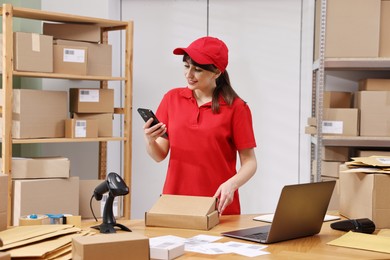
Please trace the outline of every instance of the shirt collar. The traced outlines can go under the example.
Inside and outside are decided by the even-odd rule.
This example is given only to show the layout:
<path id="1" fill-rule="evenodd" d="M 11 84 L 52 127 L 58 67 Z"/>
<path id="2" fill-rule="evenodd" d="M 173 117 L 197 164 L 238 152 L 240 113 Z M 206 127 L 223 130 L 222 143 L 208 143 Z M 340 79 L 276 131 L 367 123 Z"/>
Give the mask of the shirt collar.
<path id="1" fill-rule="evenodd" d="M 184 98 L 190 99 L 194 98 L 193 95 L 192 89 L 191 91 L 188 87 L 186 87 L 182 89 L 180 93 Z M 223 97 L 222 96 L 221 94 L 219 97 L 219 101 L 220 105 L 225 105 L 227 104 Z M 210 105 L 211 107 L 211 103 L 210 101 Z"/>

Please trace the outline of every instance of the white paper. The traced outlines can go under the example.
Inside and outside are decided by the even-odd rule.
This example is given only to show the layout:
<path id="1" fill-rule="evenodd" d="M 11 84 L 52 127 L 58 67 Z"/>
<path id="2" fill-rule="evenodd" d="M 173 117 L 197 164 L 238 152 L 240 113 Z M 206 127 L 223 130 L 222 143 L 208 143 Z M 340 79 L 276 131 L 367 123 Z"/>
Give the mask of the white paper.
<path id="1" fill-rule="evenodd" d="M 269 252 L 262 251 L 260 250 L 264 249 L 268 247 L 265 245 L 258 245 L 245 243 L 241 243 L 232 241 L 224 243 L 226 247 L 230 249 L 231 252 L 242 255 L 248 257 L 254 257 L 262 255 L 269 254 Z"/>

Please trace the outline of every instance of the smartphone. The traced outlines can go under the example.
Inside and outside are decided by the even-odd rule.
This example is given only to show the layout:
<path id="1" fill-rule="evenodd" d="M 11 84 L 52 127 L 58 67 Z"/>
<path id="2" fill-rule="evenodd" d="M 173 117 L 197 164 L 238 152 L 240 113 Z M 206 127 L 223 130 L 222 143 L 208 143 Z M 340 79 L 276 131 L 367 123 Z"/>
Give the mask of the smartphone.
<path id="1" fill-rule="evenodd" d="M 136 109 L 146 123 L 150 118 L 153 118 L 153 123 L 152 121 L 151 126 L 153 126 L 159 123 L 159 121 L 152 110 L 151 109 L 141 108 Z M 168 138 L 168 136 L 166 132 L 162 137 L 167 138 Z"/>

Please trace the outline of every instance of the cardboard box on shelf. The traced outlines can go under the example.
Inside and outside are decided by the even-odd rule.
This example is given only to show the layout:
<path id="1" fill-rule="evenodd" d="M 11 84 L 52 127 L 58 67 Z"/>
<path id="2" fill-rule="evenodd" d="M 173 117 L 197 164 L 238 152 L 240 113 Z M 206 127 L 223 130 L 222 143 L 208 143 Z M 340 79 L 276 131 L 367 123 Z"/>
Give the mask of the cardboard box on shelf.
<path id="1" fill-rule="evenodd" d="M 68 138 L 94 138 L 98 137 L 98 121 L 93 119 L 66 119 L 65 124 L 65 137 Z"/>
<path id="2" fill-rule="evenodd" d="M 64 214 L 79 215 L 79 177 L 72 177 L 68 179 L 45 179 L 13 180 L 13 225 L 19 225 L 19 217 L 31 214 Z"/>
<path id="3" fill-rule="evenodd" d="M 377 228 L 390 228 L 390 193 L 387 191 L 390 186 L 390 174 L 379 174 L 373 173 L 369 174 L 361 172 L 342 172 L 341 170 L 339 179 L 340 191 L 340 205 L 339 210 L 340 214 L 348 218 L 354 219 L 357 218 L 369 218 L 374 222 Z"/>
<path id="4" fill-rule="evenodd" d="M 48 73 L 53 72 L 53 51 L 52 47 L 53 41 L 53 36 L 42 35 L 34 33 L 18 32 L 14 32 L 14 70 L 18 71 L 41 72 Z M 2 56 L 2 47 L 3 43 L 2 38 L 2 34 L 0 34 L 0 56 Z M 0 69 L 2 72 L 2 62 L 0 65 Z"/>
<path id="5" fill-rule="evenodd" d="M 80 215 L 84 219 L 92 219 L 93 216 L 90 205 L 90 200 L 94 193 L 94 189 L 105 180 L 80 180 L 79 185 L 80 183 L 79 210 Z M 102 218 L 106 199 L 108 198 L 105 193 L 101 201 L 97 201 L 96 199 L 92 199 L 92 208 L 93 212 L 97 218 Z M 113 204 L 113 213 L 115 217 L 121 216 L 121 197 L 115 197 Z"/>
<path id="6" fill-rule="evenodd" d="M 56 157 L 47 157 L 25 158 L 20 158 L 14 157 L 12 160 L 12 174 L 9 176 L 12 176 L 12 179 L 25 179 L 48 178 L 70 178 L 70 162 L 68 158 L 62 157 Z M 2 161 L 0 161 L 0 166 L 2 165 Z"/>
<path id="7" fill-rule="evenodd" d="M 177 228 L 185 228 L 192 229 L 209 230 L 219 223 L 219 215 L 216 209 L 216 198 L 210 197 L 193 196 L 171 195 L 162 195 L 153 206 L 145 215 L 145 226 L 153 226 Z"/>
<path id="8" fill-rule="evenodd" d="M 85 47 L 70 46 L 62 45 L 54 45 L 53 48 L 54 53 L 53 54 L 53 72 L 56 73 L 68 74 L 83 75 L 87 75 L 88 53 L 88 49 Z"/>
<path id="9" fill-rule="evenodd" d="M 362 91 L 366 90 L 367 91 L 390 91 L 390 79 L 380 79 L 369 78 L 365 79 L 359 80 L 359 90 Z"/>
<path id="10" fill-rule="evenodd" d="M 329 91 L 325 91 L 324 94 L 323 103 L 323 107 L 326 108 L 351 108 L 352 106 L 353 96 L 352 92 Z"/>
<path id="11" fill-rule="evenodd" d="M 347 147 L 340 147 L 326 146 L 322 148 L 322 160 L 327 161 L 331 161 L 344 162 L 349 160 L 349 148 Z"/>
<path id="12" fill-rule="evenodd" d="M 90 236 L 86 236 L 74 237 L 72 240 L 72 260 L 79 260 L 86 259 L 103 260 L 111 259 L 120 260 L 134 259 L 141 260 L 149 260 L 150 253 L 149 252 L 149 238 L 135 232 L 124 232 L 126 233 L 106 234 L 101 234 Z"/>
<path id="13" fill-rule="evenodd" d="M 13 107 L 12 138 L 48 138 L 65 137 L 65 120 L 68 116 L 68 95 L 66 91 L 33 90 L 31 89 L 13 89 Z M 2 106 L 2 100 L 3 91 L 0 89 L 0 105 Z M 0 126 L 2 125 L 2 121 L 0 119 Z M 0 134 L 2 131 L 2 127 L 0 127 Z"/>
<path id="14" fill-rule="evenodd" d="M 363 136 L 378 136 L 376 137 L 390 136 L 390 91 L 358 91 L 356 95 L 356 106 L 360 112 L 360 135 Z"/>
<path id="15" fill-rule="evenodd" d="M 379 156 L 386 156 L 390 157 L 390 151 L 372 150 L 357 150 L 356 152 L 356 156 L 359 157 Z"/>
<path id="16" fill-rule="evenodd" d="M 51 23 L 43 22 L 43 34 L 53 36 L 54 39 L 63 39 L 68 40 L 81 41 L 92 42 L 97 43 L 101 41 L 101 30 L 99 26 L 95 25 L 82 24 L 70 23 Z"/>
<path id="17" fill-rule="evenodd" d="M 98 136 L 101 137 L 112 137 L 113 135 L 113 114 L 111 113 L 73 113 L 72 117 L 75 119 L 93 119 L 98 121 Z"/>
<path id="18" fill-rule="evenodd" d="M 53 44 L 68 46 L 85 47 L 88 49 L 87 66 L 87 75 L 100 76 L 112 76 L 112 46 L 108 44 L 102 44 L 85 42 L 77 41 L 59 40 L 55 40 Z"/>
<path id="19" fill-rule="evenodd" d="M 321 161 L 321 177 L 325 177 L 338 178 L 339 176 L 339 168 L 342 163 L 340 162 L 335 162 Z M 313 176 L 316 175 L 317 167 L 317 160 L 313 160 L 312 165 L 312 174 Z"/>
<path id="20" fill-rule="evenodd" d="M 380 37 L 379 56 L 382 57 L 390 57 L 390 5 L 390 1 L 386 0 L 382 0 L 381 3 L 380 25 Z"/>
<path id="21" fill-rule="evenodd" d="M 326 27 L 325 58 L 374 58 L 379 56 L 380 21 L 381 5 L 381 0 L 327 0 L 327 6 Z M 319 49 L 321 2 L 322 1 L 316 0 L 315 37 L 315 55 L 314 59 L 318 60 Z"/>
<path id="22" fill-rule="evenodd" d="M 1 200 L 0 207 L 0 231 L 7 229 L 7 224 L 8 224 L 7 220 L 8 214 L 7 216 L 8 208 L 8 175 L 7 175 L 0 173 L 0 202 Z"/>
<path id="23" fill-rule="evenodd" d="M 114 90 L 112 89 L 83 88 L 71 88 L 69 94 L 70 92 L 70 112 L 75 113 L 114 113 Z"/>
<path id="24" fill-rule="evenodd" d="M 324 109 L 322 131 L 323 134 L 330 135 L 354 136 L 358 136 L 359 131 L 358 130 L 358 109 L 354 108 L 339 108 L 341 109 L 333 108 Z"/>

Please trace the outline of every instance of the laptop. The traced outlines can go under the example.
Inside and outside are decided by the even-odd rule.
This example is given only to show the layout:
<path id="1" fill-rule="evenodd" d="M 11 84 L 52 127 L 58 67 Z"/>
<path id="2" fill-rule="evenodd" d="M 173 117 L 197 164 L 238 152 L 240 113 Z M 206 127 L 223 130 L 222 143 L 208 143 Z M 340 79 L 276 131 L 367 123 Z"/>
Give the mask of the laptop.
<path id="1" fill-rule="evenodd" d="M 326 181 L 322 182 L 317 182 L 301 184 L 287 185 L 283 187 L 274 215 L 272 223 L 269 225 L 243 229 L 220 233 L 221 235 L 260 243 L 266 244 L 289 240 L 314 235 L 319 233 L 321 229 L 335 185 L 336 181 Z"/>

